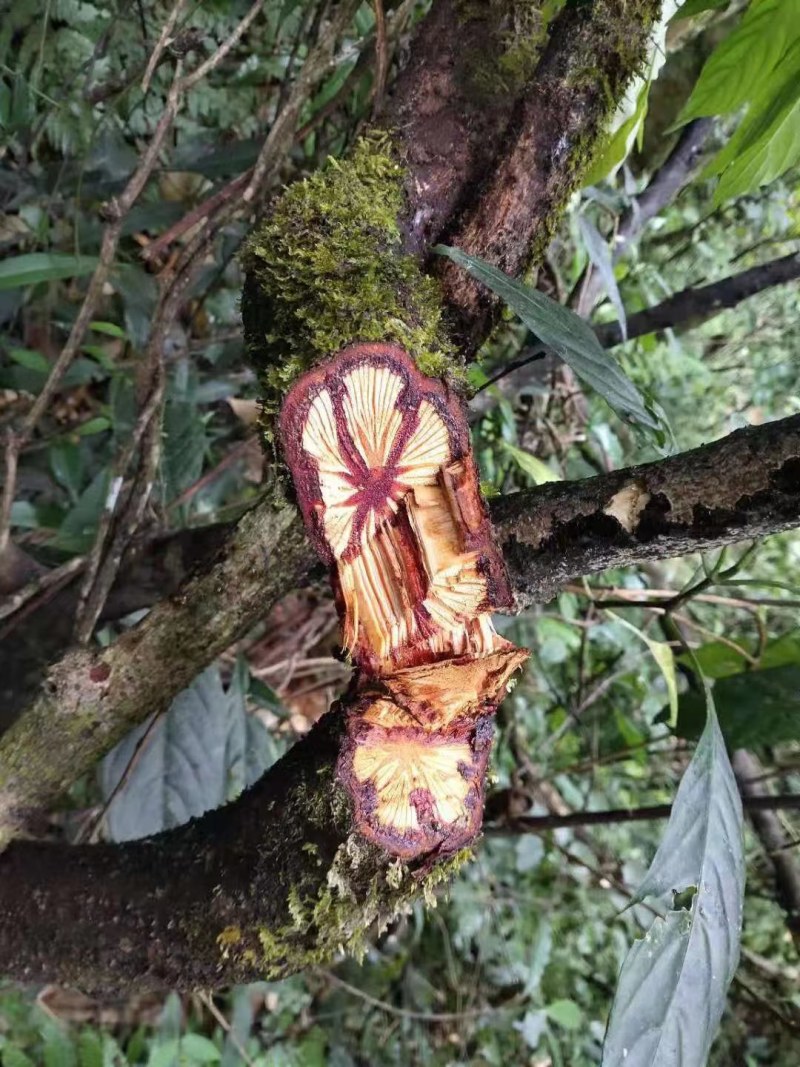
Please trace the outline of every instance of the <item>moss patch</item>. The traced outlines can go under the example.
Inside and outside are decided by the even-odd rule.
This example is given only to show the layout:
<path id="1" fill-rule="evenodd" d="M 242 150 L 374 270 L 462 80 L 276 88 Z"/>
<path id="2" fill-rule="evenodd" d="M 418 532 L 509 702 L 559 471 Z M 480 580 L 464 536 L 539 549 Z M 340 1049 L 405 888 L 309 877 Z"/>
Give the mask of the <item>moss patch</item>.
<path id="1" fill-rule="evenodd" d="M 304 371 L 352 341 L 394 341 L 409 350 L 423 372 L 433 376 L 458 375 L 454 352 L 443 331 L 438 284 L 423 274 L 415 258 L 402 254 L 398 218 L 404 205 L 403 168 L 392 158 L 386 137 L 375 136 L 361 140 L 345 161 L 331 159 L 319 172 L 285 190 L 268 219 L 246 244 L 242 257 L 246 275 L 242 306 L 246 347 L 260 377 L 265 433 L 271 437 L 273 421 L 288 386 Z"/>
<path id="2" fill-rule="evenodd" d="M 564 5 L 564 0 L 460 0 L 459 7 L 460 15 L 464 22 L 479 19 L 487 22 L 489 32 L 494 39 L 494 46 L 470 55 L 467 67 L 472 90 L 479 97 L 491 98 L 499 93 L 518 95 L 534 74 L 553 18 Z"/>
<path id="3" fill-rule="evenodd" d="M 428 906 L 435 906 L 435 888 L 450 880 L 471 855 L 471 848 L 463 849 L 422 874 L 416 873 L 399 860 L 388 862 L 380 851 L 353 834 L 339 849 L 329 870 L 325 886 L 314 895 L 305 896 L 296 888 L 291 889 L 287 905 L 291 922 L 276 930 L 261 927 L 256 932 L 260 950 L 259 969 L 267 978 L 276 979 L 331 960 L 339 951 L 360 959 L 368 949 L 366 934 L 381 931 L 421 895 Z"/>

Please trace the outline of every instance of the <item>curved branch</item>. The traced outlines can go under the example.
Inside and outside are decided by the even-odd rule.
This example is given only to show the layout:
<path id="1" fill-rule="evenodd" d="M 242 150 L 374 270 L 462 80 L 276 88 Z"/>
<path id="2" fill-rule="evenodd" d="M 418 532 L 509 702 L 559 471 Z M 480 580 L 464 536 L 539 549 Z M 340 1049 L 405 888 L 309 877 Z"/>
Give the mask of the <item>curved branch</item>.
<path id="1" fill-rule="evenodd" d="M 800 276 L 800 252 L 793 252 L 777 259 L 761 264 L 706 285 L 684 289 L 656 305 L 633 314 L 628 318 L 627 335 L 629 339 L 687 324 L 695 326 L 709 318 L 767 289 L 797 280 Z M 594 330 L 604 348 L 622 344 L 623 338 L 619 322 L 596 325 Z"/>

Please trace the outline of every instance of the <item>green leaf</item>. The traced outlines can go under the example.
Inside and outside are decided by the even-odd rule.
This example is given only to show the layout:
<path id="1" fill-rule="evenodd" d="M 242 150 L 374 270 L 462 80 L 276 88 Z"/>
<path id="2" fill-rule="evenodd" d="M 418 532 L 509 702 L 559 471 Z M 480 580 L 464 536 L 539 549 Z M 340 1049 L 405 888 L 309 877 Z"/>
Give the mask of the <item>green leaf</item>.
<path id="1" fill-rule="evenodd" d="M 611 301 L 617 316 L 623 341 L 627 341 L 627 323 L 625 310 L 617 283 L 610 251 L 608 245 L 592 221 L 582 213 L 578 220 L 580 232 L 590 260 L 599 275 L 606 293 Z"/>
<path id="2" fill-rule="evenodd" d="M 78 553 L 86 550 L 90 547 L 102 513 L 108 499 L 110 472 L 109 468 L 104 468 L 95 477 L 79 498 L 60 524 L 54 543 L 57 547 L 66 551 Z"/>
<path id="3" fill-rule="evenodd" d="M 642 397 L 637 388 L 621 370 L 611 355 L 602 348 L 590 326 L 571 311 L 539 292 L 511 278 L 495 267 L 458 249 L 439 245 L 433 250 L 448 257 L 499 296 L 541 340 L 561 358 L 619 414 L 654 429 L 659 429 L 659 423 L 646 408 Z"/>
<path id="4" fill-rule="evenodd" d="M 708 643 L 696 649 L 691 655 L 682 654 L 678 657 L 680 664 L 691 667 L 696 663 L 704 677 L 711 679 L 723 678 L 731 674 L 738 673 L 747 668 L 748 662 L 745 657 L 729 644 L 719 641 Z M 704 702 L 702 720 L 695 736 L 699 736 L 704 722 Z"/>
<path id="5" fill-rule="evenodd" d="M 127 340 L 127 334 L 121 327 L 114 323 L 102 321 L 91 321 L 90 328 L 94 331 L 109 336 L 116 339 Z"/>
<path id="6" fill-rule="evenodd" d="M 789 19 L 800 17 L 800 10 L 795 0 L 761 0 L 751 4 L 736 29 L 719 44 L 705 64 L 690 96 L 677 121 L 678 126 L 700 116 L 724 114 L 734 111 L 759 93 L 767 83 L 771 74 L 786 48 L 796 34 Z"/>
<path id="7" fill-rule="evenodd" d="M 730 160 L 722 174 L 714 196 L 715 206 L 730 198 L 751 192 L 781 176 L 800 160 L 800 63 L 765 106 L 753 105 L 747 117 L 720 154 L 716 162 Z M 796 54 L 800 60 L 800 47 Z"/>
<path id="8" fill-rule="evenodd" d="M 737 968 L 745 876 L 741 801 L 708 689 L 706 726 L 678 790 L 666 833 L 635 900 L 653 896 L 670 909 L 665 918 L 657 918 L 643 939 L 635 943 L 623 964 L 603 1049 L 602 1067 L 704 1067 L 723 1011 L 727 989 Z"/>
<path id="9" fill-rule="evenodd" d="M 792 41 L 768 75 L 748 83 L 747 101 L 749 105 L 746 116 L 722 150 L 707 164 L 699 177 L 705 178 L 718 174 L 722 176 L 715 194 L 715 203 L 719 204 L 727 198 L 749 192 L 776 179 L 800 160 L 800 145 L 798 135 L 800 128 L 800 0 L 784 0 L 785 4 L 794 6 Z"/>
<path id="10" fill-rule="evenodd" d="M 32 253 L 7 258 L 0 263 L 0 291 L 10 289 L 34 285 L 41 282 L 82 276 L 93 272 L 98 263 L 97 257 L 87 256 L 76 256 L 59 253 Z"/>
<path id="11" fill-rule="evenodd" d="M 578 1029 L 583 1023 L 583 1014 L 578 1004 L 568 998 L 552 1002 L 544 1009 L 548 1018 L 564 1028 L 570 1030 Z"/>
<path id="12" fill-rule="evenodd" d="M 44 375 L 48 375 L 52 369 L 51 364 L 43 354 L 37 351 L 21 348 L 12 348 L 8 350 L 9 356 L 15 363 L 28 369 L 36 371 Z"/>
<path id="13" fill-rule="evenodd" d="M 111 425 L 110 420 L 104 416 L 96 416 L 79 425 L 74 432 L 81 437 L 91 436 L 105 431 L 109 429 Z"/>
<path id="14" fill-rule="evenodd" d="M 642 85 L 634 111 L 613 133 L 607 140 L 601 142 L 583 179 L 583 188 L 595 185 L 602 181 L 626 159 L 633 141 L 635 132 L 642 127 L 647 111 L 650 84 L 649 79 Z"/>
<path id="15" fill-rule="evenodd" d="M 205 1064 L 218 1063 L 221 1057 L 221 1052 L 213 1042 L 204 1036 L 196 1033 L 187 1033 L 179 1040 L 179 1060 L 190 1064 Z"/>
<path id="16" fill-rule="evenodd" d="M 58 440 L 49 447 L 48 456 L 51 469 L 56 480 L 68 493 L 73 504 L 77 501 L 84 484 L 84 468 L 81 450 L 77 445 L 70 441 L 64 440 Z"/>
<path id="17" fill-rule="evenodd" d="M 33 1062 L 19 1047 L 12 1045 L 8 1045 L 3 1048 L 2 1055 L 2 1067 L 35 1067 Z"/>
<path id="18" fill-rule="evenodd" d="M 674 726 L 678 715 L 678 699 L 677 680 L 674 654 L 671 647 L 667 643 L 654 640 L 627 620 L 611 611 L 606 612 L 619 623 L 638 636 L 646 645 L 663 675 L 667 690 L 670 710 L 669 726 Z"/>
<path id="19" fill-rule="evenodd" d="M 719 713 L 720 726 L 730 748 L 755 748 L 766 745 L 774 745 L 800 739 L 800 664 L 790 664 L 771 668 L 734 674 L 719 679 L 714 685 L 714 694 Z M 702 725 L 703 706 L 701 694 L 690 692 L 681 696 L 675 730 L 677 736 L 690 739 L 697 736 Z"/>
<path id="20" fill-rule="evenodd" d="M 516 464 L 522 472 L 532 479 L 536 485 L 560 481 L 560 477 L 554 473 L 546 463 L 529 453 L 507 442 L 501 442 L 503 450 Z"/>
<path id="21" fill-rule="evenodd" d="M 676 13 L 673 17 L 673 21 L 678 21 L 687 18 L 692 17 L 710 10 L 716 10 L 729 5 L 730 0 L 687 0 Z"/>
<path id="22" fill-rule="evenodd" d="M 228 689 L 224 690 L 217 667 L 211 667 L 199 675 L 190 687 L 177 696 L 166 714 L 148 731 L 147 723 L 134 729 L 104 758 L 100 773 L 103 796 L 110 797 L 138 750 L 137 758 L 121 789 L 116 793 L 107 815 L 107 831 L 112 840 L 123 841 L 147 836 L 183 823 L 225 803 L 255 781 L 280 753 L 262 723 L 247 712 L 244 696 L 243 668 L 238 665 Z"/>
<path id="23" fill-rule="evenodd" d="M 80 1067 L 105 1067 L 105 1060 L 102 1036 L 95 1031 L 86 1029 L 80 1033 L 78 1040 L 78 1051 Z"/>
<path id="24" fill-rule="evenodd" d="M 43 1051 L 43 1061 L 44 1067 L 76 1067 L 77 1060 L 74 1047 L 65 1034 L 59 1033 L 53 1027 L 49 1032 Z"/>

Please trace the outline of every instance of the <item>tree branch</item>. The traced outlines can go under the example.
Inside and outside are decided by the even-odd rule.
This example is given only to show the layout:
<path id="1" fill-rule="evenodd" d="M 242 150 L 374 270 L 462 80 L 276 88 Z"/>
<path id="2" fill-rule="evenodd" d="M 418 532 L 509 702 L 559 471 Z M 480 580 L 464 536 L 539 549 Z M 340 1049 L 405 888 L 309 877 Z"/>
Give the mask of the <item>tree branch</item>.
<path id="1" fill-rule="evenodd" d="M 151 841 L 121 846 L 69 847 L 14 841 L 0 857 L 0 970 L 28 981 L 53 979 L 93 988 L 215 985 L 257 976 L 280 977 L 333 955 L 340 946 L 356 952 L 369 925 L 383 922 L 449 872 L 463 857 L 418 872 L 366 843 L 356 830 L 332 769 L 340 749 L 342 718 L 335 710 L 237 803 Z M 212 569 L 194 577 L 109 648 L 71 652 L 50 669 L 38 697 L 0 741 L 0 845 L 23 826 L 31 809 L 50 803 L 136 722 L 163 708 L 210 661 L 289 589 L 306 579 L 312 557 L 293 507 L 270 499 L 249 513 L 225 542 Z M 520 603 L 550 589 L 582 560 L 587 570 L 697 548 L 786 527 L 798 521 L 799 428 L 796 419 L 731 436 L 710 448 L 600 479 L 520 494 L 500 502 L 494 515 L 497 533 L 510 564 Z M 519 187 L 526 209 L 546 234 L 552 227 L 608 110 L 638 61 L 657 5 L 643 2 L 618 5 L 599 0 L 569 9 L 554 29 L 542 67 L 547 94 L 532 87 L 510 154 L 516 174 L 535 145 L 545 155 L 547 173 Z M 526 259 L 513 226 L 503 230 L 519 266 Z M 492 180 L 486 192 L 487 219 L 503 207 Z M 397 271 L 413 293 L 414 278 L 406 256 Z M 303 194 L 283 197 L 302 222 Z M 546 116 L 532 101 L 560 92 Z M 471 233 L 479 234 L 477 207 L 464 215 Z M 569 90 L 580 105 L 572 115 L 563 111 Z M 476 306 L 475 313 L 488 329 L 492 312 Z M 326 275 L 321 300 L 340 279 Z M 450 288 L 454 308 L 470 297 Z M 420 326 L 407 306 L 405 329 Z M 752 499 L 740 493 L 749 478 L 755 488 Z M 463 312 L 462 321 L 474 341 L 479 336 Z M 569 48 L 577 49 L 580 62 L 567 63 Z M 301 230 L 306 248 L 316 235 Z M 390 241 L 380 255 L 396 255 Z M 281 300 L 280 284 L 267 293 Z M 273 248 L 261 252 L 266 267 Z"/>
<path id="2" fill-rule="evenodd" d="M 53 803 L 74 779 L 88 770 L 129 728 L 167 705 L 220 652 L 264 615 L 281 596 L 307 580 L 315 559 L 292 507 L 257 506 L 239 523 L 210 570 L 195 577 L 107 650 L 70 652 L 50 669 L 38 696 L 0 742 L 0 840 L 9 839 L 33 809 Z M 761 426 L 740 430 L 710 445 L 656 462 L 576 482 L 554 483 L 495 500 L 490 508 L 496 537 L 503 549 L 518 607 L 551 598 L 561 585 L 578 576 L 708 549 L 762 536 L 800 525 L 800 415 Z"/>
<path id="3" fill-rule="evenodd" d="M 612 244 L 612 259 L 614 263 L 625 254 L 650 221 L 675 199 L 684 186 L 689 182 L 698 168 L 703 149 L 713 126 L 713 119 L 701 118 L 689 123 L 683 130 L 671 152 L 660 168 L 654 173 L 645 189 L 632 202 L 630 207 L 621 217 Z M 588 269 L 576 288 L 579 294 L 575 308 L 577 313 L 584 317 L 590 316 L 602 289 L 602 279 L 597 271 Z"/>
<path id="4" fill-rule="evenodd" d="M 494 834 L 543 833 L 550 830 L 666 819 L 670 817 L 672 806 L 668 804 L 650 806 L 592 811 L 578 811 L 561 814 L 556 813 L 539 816 L 509 816 L 504 819 L 498 811 L 498 820 L 486 828 L 486 832 Z M 791 794 L 777 795 L 748 795 L 741 783 L 743 807 L 754 816 L 779 809 L 800 810 L 800 795 Z M 496 810 L 502 803 L 504 797 L 487 797 L 487 819 L 489 815 L 489 804 L 494 801 Z"/>
<path id="5" fill-rule="evenodd" d="M 765 263 L 707 285 L 683 290 L 655 306 L 635 313 L 627 319 L 627 340 L 662 330 L 677 328 L 694 328 L 727 308 L 735 307 L 741 302 L 769 288 L 796 280 L 800 275 L 800 253 L 792 253 L 779 259 Z M 476 419 L 496 406 L 496 392 L 511 398 L 538 377 L 537 368 L 544 351 L 538 341 L 533 346 L 523 348 L 518 358 L 504 371 L 498 371 L 491 390 L 485 388 L 472 399 L 471 412 Z M 603 348 L 612 348 L 624 342 L 619 321 L 593 326 Z"/>
<path id="6" fill-rule="evenodd" d="M 635 313 L 628 320 L 628 339 L 679 326 L 695 325 L 769 288 L 797 280 L 800 276 L 800 252 L 794 252 L 780 258 L 761 264 L 707 285 L 683 290 L 655 306 Z M 623 342 L 620 323 L 614 322 L 596 326 L 595 331 L 603 347 L 612 347 Z"/>
<path id="7" fill-rule="evenodd" d="M 774 873 L 778 901 L 786 913 L 787 926 L 796 947 L 800 948 L 800 870 L 795 857 L 787 848 L 787 835 L 773 809 L 782 806 L 774 803 L 778 798 L 772 795 L 764 783 L 757 780 L 764 770 L 756 756 L 742 748 L 733 753 L 732 764 L 745 807 L 749 814 L 752 825 L 764 848 Z"/>
<path id="8" fill-rule="evenodd" d="M 766 535 L 800 525 L 800 414 L 764 425 L 738 430 L 715 443 L 663 460 L 572 483 L 554 483 L 501 498 L 492 507 L 492 518 L 501 541 L 519 606 L 550 598 L 569 578 L 618 567 L 700 551 Z"/>

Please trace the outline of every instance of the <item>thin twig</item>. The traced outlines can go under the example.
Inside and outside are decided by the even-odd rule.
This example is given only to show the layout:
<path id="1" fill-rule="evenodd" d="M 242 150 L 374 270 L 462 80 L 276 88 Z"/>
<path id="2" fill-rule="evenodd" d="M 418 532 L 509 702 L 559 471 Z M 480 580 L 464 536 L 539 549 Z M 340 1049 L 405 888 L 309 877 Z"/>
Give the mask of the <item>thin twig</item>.
<path id="1" fill-rule="evenodd" d="M 3 603 L 0 607 L 0 620 L 4 619 L 15 614 L 28 602 L 54 586 L 60 586 L 64 584 L 84 567 L 86 560 L 84 556 L 76 556 L 60 566 L 44 572 L 21 588 L 5 598 Z"/>
<path id="2" fill-rule="evenodd" d="M 116 572 L 111 577 L 105 563 L 111 554 L 106 554 L 106 548 L 112 535 L 112 527 L 120 500 L 123 481 L 134 456 L 145 438 L 151 443 L 146 451 L 148 457 L 146 478 L 143 487 L 137 478 L 125 502 L 125 511 L 129 510 L 132 500 L 134 513 L 141 513 L 154 483 L 153 454 L 160 442 L 160 416 L 164 393 L 164 375 L 154 371 L 154 382 L 147 400 L 139 414 L 131 437 L 114 463 L 109 490 L 82 581 L 76 613 L 74 635 L 77 643 L 83 644 L 89 641 L 106 596 L 98 597 L 98 590 L 105 588 L 107 594 Z M 120 561 L 125 548 L 116 534 L 114 540 Z M 130 522 L 122 522 L 131 536 L 135 531 Z M 97 581 L 102 568 L 103 580 Z M 156 432 L 151 431 L 155 422 Z"/>
<path id="3" fill-rule="evenodd" d="M 178 59 L 164 109 L 152 138 L 123 193 L 107 205 L 107 213 L 110 218 L 103 235 L 99 260 L 91 279 L 82 305 L 65 345 L 51 370 L 45 385 L 33 404 L 18 431 L 9 430 L 6 442 L 6 473 L 0 512 L 0 554 L 5 550 L 9 538 L 11 513 L 15 492 L 18 457 L 57 391 L 66 372 L 79 351 L 85 334 L 94 315 L 113 263 L 121 234 L 123 221 L 142 191 L 156 164 L 166 137 L 178 112 L 181 96 L 181 61 Z"/>
<path id="4" fill-rule="evenodd" d="M 199 999 L 227 1035 L 232 1044 L 244 1062 L 247 1067 L 255 1067 L 255 1061 L 251 1058 L 233 1030 L 230 1024 L 214 1003 L 211 994 L 201 990 L 198 994 Z"/>
<path id="5" fill-rule="evenodd" d="M 459 1012 L 429 1012 L 400 1008 L 374 997 L 327 970 L 318 969 L 318 973 L 334 984 L 373 1007 L 397 1017 L 426 1022 L 453 1022 L 468 1018 L 515 1011 L 522 1007 L 518 1003 L 469 1009 Z"/>
<path id="6" fill-rule="evenodd" d="M 153 714 L 142 735 L 137 742 L 131 755 L 119 779 L 96 816 L 77 837 L 75 844 L 96 841 L 99 830 L 109 811 L 112 804 L 129 780 L 132 773 L 139 761 L 144 750 L 149 742 L 156 727 L 162 716 Z"/>
<path id="7" fill-rule="evenodd" d="M 558 829 L 666 819 L 671 815 L 672 807 L 668 804 L 634 808 L 611 809 L 598 811 L 585 811 L 537 816 L 516 816 L 486 828 L 486 832 L 494 834 L 527 833 L 538 833 Z M 743 805 L 747 811 L 763 811 L 781 809 L 800 810 L 800 795 L 785 794 L 772 796 L 742 796 Z"/>
<path id="8" fill-rule="evenodd" d="M 255 0 L 255 2 L 234 29 L 210 57 L 184 78 L 182 89 L 188 91 L 216 68 L 241 39 L 264 5 L 264 0 Z"/>
<path id="9" fill-rule="evenodd" d="M 359 0 L 341 0 L 327 26 L 321 33 L 300 71 L 283 108 L 273 124 L 255 163 L 250 181 L 242 195 L 244 205 L 251 204 L 262 191 L 269 186 L 292 142 L 298 117 L 313 88 L 332 63 L 335 44 L 350 23 L 359 6 Z"/>
<path id="10" fill-rule="evenodd" d="M 148 91 L 152 77 L 162 58 L 163 54 L 171 42 L 174 28 L 186 4 L 186 0 L 177 0 L 163 26 L 156 45 L 151 54 L 143 75 L 141 87 L 145 95 Z"/>
<path id="11" fill-rule="evenodd" d="M 238 442 L 214 467 L 207 471 L 184 490 L 177 497 L 167 504 L 167 511 L 172 511 L 187 504 L 197 493 L 201 491 L 214 481 L 222 473 L 246 455 L 247 451 L 257 442 L 257 436 L 249 436 Z"/>

